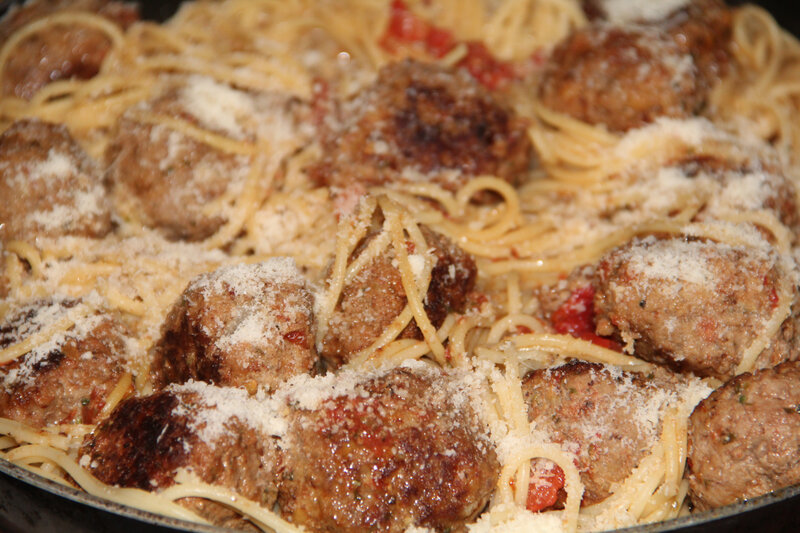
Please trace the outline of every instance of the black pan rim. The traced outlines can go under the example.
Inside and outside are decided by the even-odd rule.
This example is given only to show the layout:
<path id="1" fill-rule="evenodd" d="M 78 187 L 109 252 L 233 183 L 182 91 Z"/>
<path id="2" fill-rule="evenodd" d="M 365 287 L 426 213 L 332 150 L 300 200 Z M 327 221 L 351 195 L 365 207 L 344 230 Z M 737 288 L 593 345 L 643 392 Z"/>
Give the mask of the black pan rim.
<path id="1" fill-rule="evenodd" d="M 235 533 L 236 530 L 200 524 L 169 517 L 110 501 L 75 488 L 62 485 L 0 457 L 0 475 L 22 482 L 38 489 L 93 509 L 106 512 L 156 527 L 169 528 L 173 532 L 198 533 Z M 673 519 L 614 530 L 615 533 L 663 533 L 713 525 L 726 519 L 734 519 L 738 516 L 746 517 L 748 513 L 764 509 L 779 503 L 792 503 L 800 518 L 800 484 L 780 489 L 765 495 L 712 510 Z M 795 6 L 784 0 L 725 0 L 730 5 L 736 6 L 747 3 L 754 3 L 768 9 L 782 25 L 800 37 L 800 5 Z M 169 18 L 184 0 L 127 0 L 140 5 L 144 19 L 162 22 Z M 0 0 L 0 16 L 4 15 L 8 8 L 26 0 Z"/>
<path id="2" fill-rule="evenodd" d="M 177 532 L 202 533 L 232 533 L 237 530 L 201 524 L 169 517 L 107 500 L 72 487 L 66 486 L 51 480 L 0 457 L 0 474 L 26 483 L 39 489 L 89 507 L 156 526 L 167 527 Z M 628 527 L 614 531 L 618 533 L 650 533 L 678 531 L 691 527 L 710 525 L 714 522 L 764 508 L 777 503 L 795 501 L 800 511 L 800 484 L 788 487 L 751 499 L 703 512 L 673 519 Z"/>

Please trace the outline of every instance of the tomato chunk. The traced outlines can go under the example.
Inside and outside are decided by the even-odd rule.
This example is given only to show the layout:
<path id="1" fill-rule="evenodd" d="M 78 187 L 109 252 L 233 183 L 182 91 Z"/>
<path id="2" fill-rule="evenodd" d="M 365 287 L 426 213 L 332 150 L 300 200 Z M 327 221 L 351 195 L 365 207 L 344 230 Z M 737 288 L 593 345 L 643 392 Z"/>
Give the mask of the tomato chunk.
<path id="1" fill-rule="evenodd" d="M 595 291 L 591 284 L 574 290 L 566 301 L 551 315 L 551 322 L 556 332 L 574 336 L 612 350 L 621 351 L 621 346 L 613 340 L 595 335 L 594 304 L 593 305 Z"/>
<path id="2" fill-rule="evenodd" d="M 533 512 L 539 512 L 555 505 L 558 500 L 559 492 L 565 486 L 565 476 L 563 470 L 556 464 L 548 461 L 548 466 L 546 470 L 537 470 L 529 485 L 526 503 L 526 509 Z"/>
<path id="3" fill-rule="evenodd" d="M 380 45 L 389 52 L 395 54 L 410 48 L 435 58 L 442 58 L 456 46 L 457 42 L 450 31 L 436 26 L 415 15 L 402 0 L 394 0 L 391 5 L 389 20 L 386 30 L 380 41 Z M 496 89 L 509 80 L 513 79 L 515 75 L 512 65 L 495 58 L 483 43 L 475 41 L 466 42 L 467 54 L 457 65 L 465 69 L 479 82 L 489 89 Z"/>
<path id="4" fill-rule="evenodd" d="M 435 27 L 412 12 L 402 0 L 394 0 L 391 5 L 388 25 L 384 34 L 380 41 L 380 45 L 389 52 L 396 53 L 404 47 L 411 46 L 420 46 L 427 53 L 438 58 L 443 56 L 452 49 L 455 44 L 452 34 L 446 30 Z"/>
<path id="5" fill-rule="evenodd" d="M 457 65 L 467 69 L 473 77 L 486 87 L 492 90 L 502 86 L 505 83 L 514 78 L 514 72 L 512 66 L 508 63 L 499 60 L 495 58 L 484 44 L 480 42 L 473 41 L 467 43 L 467 55 Z"/>

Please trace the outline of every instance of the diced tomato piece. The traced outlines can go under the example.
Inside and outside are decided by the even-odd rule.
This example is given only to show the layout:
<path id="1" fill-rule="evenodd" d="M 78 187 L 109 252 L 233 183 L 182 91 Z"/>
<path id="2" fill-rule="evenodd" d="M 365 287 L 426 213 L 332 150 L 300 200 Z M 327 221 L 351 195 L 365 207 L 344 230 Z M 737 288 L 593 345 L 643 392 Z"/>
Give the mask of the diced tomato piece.
<path id="1" fill-rule="evenodd" d="M 440 58 L 446 55 L 455 45 L 455 40 L 451 32 L 434 26 L 431 26 L 426 39 L 426 46 L 429 53 L 435 57 Z"/>
<path id="2" fill-rule="evenodd" d="M 556 332 L 574 336 L 612 350 L 621 351 L 621 346 L 616 341 L 595 335 L 594 304 L 593 305 L 595 291 L 591 285 L 580 287 L 572 292 L 567 300 L 551 315 L 551 322 Z"/>
<path id="3" fill-rule="evenodd" d="M 526 503 L 526 508 L 532 512 L 538 512 L 552 507 L 558 500 L 559 491 L 565 486 L 565 476 L 563 471 L 557 464 L 553 464 L 548 471 L 540 474 L 530 482 L 528 492 Z"/>
<path id="4" fill-rule="evenodd" d="M 381 39 L 380 44 L 383 48 L 390 52 L 394 52 L 403 45 L 413 44 L 417 43 L 424 44 L 430 31 L 430 27 L 428 23 L 415 15 L 406 5 L 402 0 L 394 0 L 391 5 L 389 20 L 385 34 Z"/>
<path id="5" fill-rule="evenodd" d="M 467 42 L 467 54 L 457 65 L 467 69 L 473 77 L 486 87 L 490 89 L 495 89 L 514 78 L 514 70 L 510 64 L 499 60 L 495 58 L 483 43 L 475 41 Z"/>
<path id="6" fill-rule="evenodd" d="M 391 5 L 389 20 L 386 30 L 380 41 L 380 45 L 391 53 L 396 53 L 406 47 L 418 47 L 419 51 L 440 59 L 453 49 L 457 43 L 451 32 L 425 21 L 412 12 L 402 0 L 394 0 Z M 467 69 L 474 78 L 489 89 L 495 89 L 516 76 L 511 64 L 496 59 L 482 42 L 472 41 L 466 43 L 467 53 L 457 65 Z"/>
<path id="7" fill-rule="evenodd" d="M 567 334 L 577 336 L 582 333 L 594 331 L 594 314 L 593 301 L 595 292 L 593 286 L 589 285 L 574 290 L 567 299 L 552 315 L 551 320 L 553 326 L 558 333 Z"/>

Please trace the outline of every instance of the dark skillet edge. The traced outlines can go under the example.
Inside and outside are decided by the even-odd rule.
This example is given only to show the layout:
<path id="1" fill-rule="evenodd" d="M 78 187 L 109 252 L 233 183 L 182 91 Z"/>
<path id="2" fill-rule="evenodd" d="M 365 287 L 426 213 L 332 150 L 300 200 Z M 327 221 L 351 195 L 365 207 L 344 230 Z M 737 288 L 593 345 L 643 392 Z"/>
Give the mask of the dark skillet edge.
<path id="1" fill-rule="evenodd" d="M 217 533 L 234 532 L 234 530 L 194 523 L 164 516 L 108 501 L 72 487 L 68 487 L 52 481 L 4 459 L 0 459 L 0 530 L 4 533 L 64 532 L 75 533 L 161 533 L 181 531 L 196 533 Z"/>
<path id="2" fill-rule="evenodd" d="M 203 525 L 166 517 L 108 501 L 74 488 L 61 485 L 5 460 L 0 458 L 0 533 L 50 533 L 54 531 L 74 533 L 167 533 L 171 532 L 212 533 L 235 532 L 233 530 Z M 752 530 L 761 533 L 794 533 L 800 529 L 800 485 L 794 485 L 754 499 L 705 512 L 670 520 L 615 530 L 618 533 L 661 533 L 666 532 L 697 533 L 711 533 Z M 788 30 L 800 36 L 800 6 L 785 0 L 726 0 L 729 5 L 753 3 L 763 6 Z M 143 1 L 138 1 L 143 19 L 163 22 L 173 15 L 183 0 Z M 22 0 L 0 0 L 0 17 L 13 4 Z"/>
<path id="3" fill-rule="evenodd" d="M 233 530 L 203 525 L 166 517 L 108 501 L 71 487 L 66 487 L 0 458 L 0 531 L 7 533 L 63 531 L 73 533 L 165 533 L 169 532 L 214 533 L 234 532 Z M 619 533 L 660 533 L 674 531 L 685 533 L 710 533 L 752 529 L 765 533 L 788 533 L 797 531 L 800 512 L 800 485 L 794 485 L 751 500 L 708 511 L 671 520 L 616 530 Z"/>

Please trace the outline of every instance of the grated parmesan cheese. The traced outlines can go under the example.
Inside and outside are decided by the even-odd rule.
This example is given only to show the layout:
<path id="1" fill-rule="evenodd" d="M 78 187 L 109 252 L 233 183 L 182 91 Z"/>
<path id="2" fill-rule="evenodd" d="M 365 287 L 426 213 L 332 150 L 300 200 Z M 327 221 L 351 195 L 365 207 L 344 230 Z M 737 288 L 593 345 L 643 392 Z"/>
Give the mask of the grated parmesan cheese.
<path id="1" fill-rule="evenodd" d="M 238 139 L 244 138 L 245 132 L 241 124 L 249 117 L 253 116 L 256 110 L 252 97 L 227 85 L 219 83 L 211 78 L 203 76 L 196 75 L 190 77 L 182 92 L 182 100 L 187 110 L 191 114 L 205 126 L 213 130 L 221 130 Z"/>
<path id="2" fill-rule="evenodd" d="M 666 280 L 673 282 L 683 282 L 712 287 L 716 286 L 716 277 L 709 268 L 707 256 L 699 253 L 698 249 L 709 247 L 701 243 L 689 242 L 678 239 L 674 239 L 663 241 L 657 241 L 653 238 L 649 238 L 643 241 L 644 247 L 633 247 L 629 255 L 628 264 L 631 271 L 646 278 Z"/>
<path id="3" fill-rule="evenodd" d="M 632 22 L 653 22 L 665 19 L 674 12 L 687 6 L 691 0 L 602 0 L 602 7 L 605 12 L 608 21 L 614 24 L 624 24 Z"/>
<path id="4" fill-rule="evenodd" d="M 234 435 L 234 431 L 231 427 L 234 419 L 257 431 L 270 436 L 283 436 L 287 429 L 288 423 L 278 402 L 262 394 L 252 398 L 244 389 L 228 387 L 219 387 L 202 382 L 190 381 L 183 384 L 169 386 L 168 390 L 178 393 L 193 393 L 198 395 L 199 401 L 195 409 L 181 403 L 173 409 L 173 415 L 180 417 L 189 417 L 189 427 L 204 443 L 213 444 L 226 436 Z"/>

